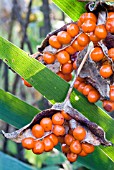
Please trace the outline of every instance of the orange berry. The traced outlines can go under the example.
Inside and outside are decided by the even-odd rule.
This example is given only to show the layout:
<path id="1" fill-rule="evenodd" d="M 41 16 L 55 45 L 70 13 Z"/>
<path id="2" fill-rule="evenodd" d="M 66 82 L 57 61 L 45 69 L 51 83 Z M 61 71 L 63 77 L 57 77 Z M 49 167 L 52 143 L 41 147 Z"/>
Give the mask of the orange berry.
<path id="1" fill-rule="evenodd" d="M 51 139 L 55 147 L 57 145 L 59 141 L 57 136 L 53 135 L 55 134 L 50 134 L 48 137 Z"/>
<path id="2" fill-rule="evenodd" d="M 92 144 L 84 143 L 82 143 L 82 150 L 86 152 L 88 154 L 94 152 L 95 148 Z"/>
<path id="3" fill-rule="evenodd" d="M 86 131 L 83 127 L 79 126 L 77 127 L 73 130 L 73 134 L 74 138 L 80 141 L 84 139 L 86 136 Z"/>
<path id="4" fill-rule="evenodd" d="M 82 33 L 78 36 L 77 41 L 79 45 L 84 47 L 88 45 L 90 41 L 89 36 L 84 33 Z"/>
<path id="5" fill-rule="evenodd" d="M 89 102 L 92 103 L 94 103 L 98 101 L 100 97 L 100 95 L 98 91 L 96 90 L 91 90 L 88 95 L 87 97 Z"/>
<path id="6" fill-rule="evenodd" d="M 32 150 L 34 154 L 40 154 L 44 152 L 44 143 L 41 141 L 35 141 L 34 144 L 34 148 Z"/>
<path id="7" fill-rule="evenodd" d="M 40 121 L 40 125 L 44 128 L 45 131 L 49 131 L 52 130 L 52 120 L 49 118 L 44 118 Z"/>
<path id="8" fill-rule="evenodd" d="M 81 83 L 79 80 L 76 80 L 74 84 L 74 88 L 77 89 Z"/>
<path id="9" fill-rule="evenodd" d="M 72 46 L 70 46 L 65 49 L 65 50 L 71 55 L 75 53 L 76 52 L 76 48 L 75 50 Z"/>
<path id="10" fill-rule="evenodd" d="M 72 153 L 67 153 L 67 158 L 69 162 L 75 162 L 76 161 L 78 156 L 76 155 L 78 154 Z"/>
<path id="11" fill-rule="evenodd" d="M 112 19 L 108 19 L 106 22 L 106 30 L 111 33 L 114 33 L 114 18 L 110 18 Z"/>
<path id="12" fill-rule="evenodd" d="M 91 33 L 89 37 L 90 39 L 90 41 L 94 42 L 94 43 L 99 41 L 100 40 L 95 34 Z"/>
<path id="13" fill-rule="evenodd" d="M 79 152 L 79 156 L 85 157 L 86 155 L 87 157 L 87 154 L 83 149 L 80 154 Z"/>
<path id="14" fill-rule="evenodd" d="M 112 48 L 108 50 L 108 54 L 111 59 L 112 57 L 113 62 L 114 60 L 114 48 Z"/>
<path id="15" fill-rule="evenodd" d="M 44 130 L 42 126 L 38 124 L 37 124 L 33 126 L 32 129 L 32 134 L 37 138 L 41 138 L 44 134 Z"/>
<path id="16" fill-rule="evenodd" d="M 61 149 L 63 153 L 67 153 L 70 152 L 70 149 L 68 145 L 64 144 L 62 144 L 61 147 Z"/>
<path id="17" fill-rule="evenodd" d="M 113 19 L 114 17 L 114 12 L 109 12 L 108 14 L 107 21 L 109 19 Z"/>
<path id="18" fill-rule="evenodd" d="M 57 48 L 57 49 L 61 48 L 61 45 L 59 41 L 58 40 L 56 35 L 54 35 L 49 38 L 49 43 L 53 48 Z"/>
<path id="19" fill-rule="evenodd" d="M 55 125 L 53 129 L 53 133 L 57 136 L 63 136 L 65 133 L 65 128 L 63 126 L 59 125 Z"/>
<path id="20" fill-rule="evenodd" d="M 77 90 L 81 93 L 83 93 L 83 90 L 86 85 L 84 82 L 81 82 L 78 87 Z"/>
<path id="21" fill-rule="evenodd" d="M 49 137 L 45 137 L 43 140 L 45 153 L 46 152 L 47 152 L 51 151 L 54 147 L 54 145 L 52 141 Z"/>
<path id="22" fill-rule="evenodd" d="M 83 95 L 87 96 L 88 95 L 90 91 L 94 89 L 90 84 L 88 84 L 84 87 L 83 91 Z"/>
<path id="23" fill-rule="evenodd" d="M 63 65 L 62 64 L 61 70 L 63 74 L 67 74 L 71 73 L 73 69 L 73 65 L 71 63 L 67 63 Z"/>
<path id="24" fill-rule="evenodd" d="M 79 80 L 81 82 L 85 82 L 85 79 L 78 76 L 76 80 Z"/>
<path id="25" fill-rule="evenodd" d="M 28 87 L 32 87 L 32 85 L 27 82 L 27 81 L 23 79 L 23 81 L 24 85 Z"/>
<path id="26" fill-rule="evenodd" d="M 96 62 L 97 62 L 103 59 L 104 55 L 104 54 L 101 48 L 99 47 L 95 47 L 92 51 L 90 55 L 91 59 L 95 61 Z"/>
<path id="27" fill-rule="evenodd" d="M 74 37 L 79 33 L 79 29 L 77 25 L 72 23 L 73 24 L 71 24 L 67 26 L 67 31 L 71 37 Z"/>
<path id="28" fill-rule="evenodd" d="M 105 39 L 107 35 L 107 31 L 104 25 L 97 25 L 95 29 L 95 30 L 94 34 L 100 39 Z"/>
<path id="29" fill-rule="evenodd" d="M 46 52 L 43 54 L 43 59 L 46 64 L 50 64 L 54 63 L 55 59 L 55 56 L 53 54 Z"/>
<path id="30" fill-rule="evenodd" d="M 64 79 L 64 74 L 63 73 L 59 71 L 57 74 L 57 75 L 63 79 Z"/>
<path id="31" fill-rule="evenodd" d="M 81 152 L 82 148 L 80 142 L 77 140 L 76 140 L 72 142 L 70 146 L 70 151 L 74 153 L 79 154 Z"/>
<path id="32" fill-rule="evenodd" d="M 72 45 L 75 50 L 76 48 L 76 51 L 81 51 L 86 47 L 79 45 L 79 44 L 77 40 L 75 40 Z"/>
<path id="33" fill-rule="evenodd" d="M 64 31 L 60 31 L 59 33 L 58 31 L 57 37 L 58 41 L 62 44 L 69 44 L 72 38 L 71 37 L 68 32 Z"/>
<path id="34" fill-rule="evenodd" d="M 96 24 L 94 21 L 90 20 L 86 20 L 86 22 L 85 20 L 81 26 L 83 31 L 83 32 L 88 33 L 93 32 L 95 30 Z"/>
<path id="35" fill-rule="evenodd" d="M 92 13 L 84 13 L 80 16 L 80 20 L 82 24 L 84 21 L 89 19 L 90 20 L 91 20 L 96 23 L 97 21 L 97 17 Z"/>
<path id="36" fill-rule="evenodd" d="M 64 119 L 63 115 L 59 112 L 55 114 L 52 116 L 52 123 L 55 125 L 62 125 L 64 123 Z"/>
<path id="37" fill-rule="evenodd" d="M 102 65 L 102 67 L 100 69 L 100 74 L 103 78 L 107 78 L 111 76 L 113 73 L 111 66 L 107 64 L 108 65 Z"/>
<path id="38" fill-rule="evenodd" d="M 33 148 L 34 146 L 34 139 L 31 137 L 27 137 L 29 138 L 24 138 L 22 141 L 22 145 L 24 148 L 29 150 Z"/>
<path id="39" fill-rule="evenodd" d="M 114 102 L 108 101 L 109 100 L 104 100 L 103 103 L 103 107 L 107 112 L 111 112 L 114 111 Z"/>
<path id="40" fill-rule="evenodd" d="M 73 136 L 69 134 L 65 135 L 65 143 L 70 146 L 73 141 L 75 140 Z"/>
<path id="41" fill-rule="evenodd" d="M 71 118 L 63 109 L 61 112 L 62 116 L 63 114 L 64 119 L 69 120 L 71 120 Z"/>
<path id="42" fill-rule="evenodd" d="M 73 69 L 76 70 L 77 69 L 76 60 L 73 62 Z"/>
<path id="43" fill-rule="evenodd" d="M 64 136 L 58 136 L 58 139 L 61 144 L 65 143 L 64 140 Z"/>
<path id="44" fill-rule="evenodd" d="M 60 63 L 60 64 L 64 64 L 67 63 L 70 59 L 70 55 L 64 50 L 60 52 L 56 55 L 58 60 Z"/>
<path id="45" fill-rule="evenodd" d="M 66 80 L 68 82 L 72 80 L 72 74 L 70 73 L 68 74 L 64 74 L 64 80 Z"/>
<path id="46" fill-rule="evenodd" d="M 114 102 L 114 88 L 110 88 L 110 101 Z"/>

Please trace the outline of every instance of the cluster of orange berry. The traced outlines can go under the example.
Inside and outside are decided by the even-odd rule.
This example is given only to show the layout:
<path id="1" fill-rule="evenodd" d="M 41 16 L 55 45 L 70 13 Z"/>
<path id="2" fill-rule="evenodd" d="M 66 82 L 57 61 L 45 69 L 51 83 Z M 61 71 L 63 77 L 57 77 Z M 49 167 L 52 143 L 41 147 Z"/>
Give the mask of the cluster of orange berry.
<path id="1" fill-rule="evenodd" d="M 82 126 L 78 126 L 74 129 L 69 129 L 69 131 L 67 133 L 65 129 L 65 124 L 69 125 L 68 124 L 71 119 L 71 117 L 64 111 L 63 111 L 55 113 L 51 118 L 46 117 L 41 120 L 39 124 L 34 124 L 31 130 L 32 134 L 33 137 L 24 138 L 22 141 L 22 146 L 27 149 L 29 150 L 32 149 L 33 153 L 36 154 L 40 154 L 44 152 L 48 152 L 52 150 L 58 143 L 59 142 L 62 144 L 61 147 L 62 150 L 65 155 L 70 162 L 75 162 L 78 156 L 85 156 L 88 154 L 93 152 L 94 151 L 94 147 L 92 144 L 84 143 L 80 142 L 86 137 L 86 131 Z M 45 133 L 49 132 L 48 133 L 48 134 Z"/>

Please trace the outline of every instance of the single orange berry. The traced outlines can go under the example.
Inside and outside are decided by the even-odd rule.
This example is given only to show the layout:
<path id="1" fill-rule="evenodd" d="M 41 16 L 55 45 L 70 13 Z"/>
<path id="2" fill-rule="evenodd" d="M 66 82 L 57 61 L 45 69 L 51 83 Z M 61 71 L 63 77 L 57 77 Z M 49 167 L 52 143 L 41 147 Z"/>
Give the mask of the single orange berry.
<path id="1" fill-rule="evenodd" d="M 84 82 L 81 82 L 78 87 L 77 90 L 81 93 L 83 93 L 83 90 L 86 85 Z"/>
<path id="2" fill-rule="evenodd" d="M 43 140 L 45 153 L 46 152 L 47 152 L 51 151 L 54 147 L 54 145 L 52 141 L 49 137 L 45 137 Z"/>
<path id="3" fill-rule="evenodd" d="M 104 25 L 97 25 L 95 29 L 95 30 L 94 34 L 100 39 L 105 39 L 107 35 L 107 31 Z"/>
<path id="4" fill-rule="evenodd" d="M 83 33 L 82 33 L 78 36 L 77 41 L 79 45 L 84 47 L 88 45 L 90 41 L 89 36 L 87 34 Z"/>
<path id="5" fill-rule="evenodd" d="M 114 60 L 114 48 L 112 48 L 108 50 L 108 54 L 111 59 L 112 57 L 113 62 Z"/>
<path id="6" fill-rule="evenodd" d="M 44 128 L 45 131 L 49 131 L 52 130 L 52 120 L 49 118 L 44 118 L 40 121 L 40 125 Z"/>
<path id="7" fill-rule="evenodd" d="M 90 91 L 94 89 L 90 84 L 88 84 L 84 87 L 83 91 L 83 95 L 87 96 L 88 95 Z"/>
<path id="8" fill-rule="evenodd" d="M 69 44 L 72 38 L 71 37 L 68 32 L 64 31 L 60 31 L 59 33 L 58 31 L 57 37 L 58 41 L 62 44 Z"/>
<path id="9" fill-rule="evenodd" d="M 110 77 L 113 73 L 112 69 L 110 65 L 103 65 L 100 69 L 100 75 L 104 78 L 106 78 Z"/>
<path id="10" fill-rule="evenodd" d="M 76 52 L 76 48 L 75 50 L 72 46 L 70 46 L 65 49 L 65 50 L 71 55 L 75 53 Z"/>
<path id="11" fill-rule="evenodd" d="M 72 80 L 72 74 L 70 73 L 68 74 L 64 74 L 64 80 L 66 80 L 68 82 Z"/>
<path id="12" fill-rule="evenodd" d="M 37 124 L 33 126 L 32 129 L 32 134 L 37 138 L 41 138 L 44 134 L 44 130 L 42 126 L 38 124 Z"/>
<path id="13" fill-rule="evenodd" d="M 53 54 L 46 52 L 43 54 L 43 59 L 46 64 L 50 64 L 54 63 L 55 59 L 55 56 Z"/>
<path id="14" fill-rule="evenodd" d="M 98 91 L 96 90 L 91 90 L 88 95 L 87 97 L 89 102 L 92 103 L 94 103 L 98 101 L 100 97 L 100 95 Z"/>
<path id="15" fill-rule="evenodd" d="M 114 33 L 114 18 L 110 18 L 112 19 L 108 19 L 106 22 L 106 30 L 111 33 Z"/>
<path id="16" fill-rule="evenodd" d="M 29 150 L 33 148 L 34 146 L 34 139 L 31 137 L 27 137 L 29 138 L 24 138 L 22 141 L 22 145 L 24 148 Z"/>
<path id="17" fill-rule="evenodd" d="M 97 21 L 97 16 L 96 18 L 95 14 L 91 13 L 85 13 L 85 20 L 89 20 L 87 19 L 91 20 L 96 23 Z"/>
<path id="18" fill-rule="evenodd" d="M 58 40 L 56 35 L 54 35 L 49 38 L 49 43 L 53 48 L 57 48 L 57 49 L 61 48 L 61 44 Z"/>
<path id="19" fill-rule="evenodd" d="M 69 134 L 68 134 L 66 135 L 65 136 L 65 142 L 69 147 L 74 140 L 75 140 L 73 136 Z"/>
<path id="20" fill-rule="evenodd" d="M 71 120 L 71 118 L 63 109 L 61 112 L 62 116 L 63 114 L 64 119 L 69 120 Z"/>
<path id="21" fill-rule="evenodd" d="M 71 73 L 73 69 L 73 65 L 71 63 L 67 63 L 63 65 L 62 64 L 61 70 L 63 74 L 67 74 Z"/>
<path id="22" fill-rule="evenodd" d="M 62 125 L 64 123 L 64 119 L 63 115 L 59 112 L 55 114 L 52 116 L 52 123 L 55 125 Z"/>
<path id="23" fill-rule="evenodd" d="M 73 62 L 73 69 L 76 70 L 77 69 L 76 60 Z"/>
<path id="24" fill-rule="evenodd" d="M 41 141 L 35 141 L 34 144 L 34 148 L 32 150 L 34 154 L 40 154 L 44 152 L 44 143 Z"/>
<path id="25" fill-rule="evenodd" d="M 55 134 L 50 134 L 48 137 L 51 139 L 55 147 L 57 145 L 59 141 L 57 136 L 53 135 Z"/>
<path id="26" fill-rule="evenodd" d="M 85 157 L 86 155 L 87 157 L 87 154 L 83 149 L 79 154 L 79 156 Z"/>
<path id="27" fill-rule="evenodd" d="M 79 44 L 77 40 L 75 40 L 72 45 L 73 48 L 77 50 L 75 51 L 81 51 L 86 47 L 79 45 Z"/>
<path id="28" fill-rule="evenodd" d="M 107 21 L 109 19 L 113 19 L 114 17 L 114 12 L 109 12 L 108 14 Z"/>
<path id="29" fill-rule="evenodd" d="M 59 125 L 55 125 L 53 129 L 53 133 L 57 136 L 63 136 L 65 133 L 65 128 L 63 126 Z"/>
<path id="30" fill-rule="evenodd" d="M 81 26 L 83 31 L 83 32 L 88 33 L 93 32 L 95 30 L 96 24 L 94 21 L 90 20 L 86 20 L 86 22 L 85 20 Z"/>
<path id="31" fill-rule="evenodd" d="M 64 144 L 62 144 L 61 147 L 61 149 L 63 153 L 67 153 L 70 152 L 70 149 L 68 145 Z"/>
<path id="32" fill-rule="evenodd" d="M 96 62 L 97 62 L 103 59 L 104 55 L 104 54 L 101 48 L 99 47 L 95 47 L 92 51 L 90 55 L 91 59 L 95 61 Z"/>
<path id="33" fill-rule="evenodd" d="M 67 26 L 67 31 L 71 37 L 75 37 L 79 32 L 79 29 L 77 25 L 75 24 L 71 24 Z"/>
<path id="34" fill-rule="evenodd" d="M 84 143 L 82 143 L 82 150 L 86 152 L 88 154 L 94 152 L 95 148 L 92 144 Z"/>
<path id="35" fill-rule="evenodd" d="M 57 74 L 57 75 L 63 79 L 64 79 L 64 74 L 63 73 L 59 71 Z"/>
<path id="36" fill-rule="evenodd" d="M 70 59 L 70 55 L 64 50 L 60 52 L 56 55 L 58 60 L 60 63 L 60 64 L 64 64 L 67 63 Z"/>
<path id="37" fill-rule="evenodd" d="M 108 100 L 104 100 L 103 103 L 103 107 L 107 112 L 111 112 L 114 111 L 114 102 L 112 102 Z"/>
<path id="38" fill-rule="evenodd" d="M 69 162 L 75 162 L 76 161 L 78 156 L 76 155 L 78 154 L 72 153 L 67 153 L 67 158 Z"/>
<path id="39" fill-rule="evenodd" d="M 70 146 L 70 151 L 74 153 L 79 154 L 81 152 L 82 148 L 80 142 L 77 140 L 76 140 L 72 142 Z"/>
<path id="40" fill-rule="evenodd" d="M 81 83 L 79 80 L 76 80 L 74 84 L 74 88 L 77 89 Z"/>
<path id="41" fill-rule="evenodd" d="M 27 81 L 23 79 L 23 81 L 24 85 L 28 87 L 32 87 L 32 85 L 27 82 Z"/>
<path id="42" fill-rule="evenodd" d="M 86 131 L 83 127 L 79 126 L 77 127 L 73 130 L 73 134 L 74 138 L 80 141 L 84 139 L 86 136 Z"/>

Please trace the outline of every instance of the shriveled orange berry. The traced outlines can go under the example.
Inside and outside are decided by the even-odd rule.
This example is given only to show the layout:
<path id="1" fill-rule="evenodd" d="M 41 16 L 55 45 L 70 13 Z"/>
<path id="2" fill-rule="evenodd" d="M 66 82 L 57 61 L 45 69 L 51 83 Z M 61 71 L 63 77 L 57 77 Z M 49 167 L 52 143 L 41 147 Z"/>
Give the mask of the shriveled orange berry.
<path id="1" fill-rule="evenodd" d="M 50 134 L 48 137 L 51 139 L 55 147 L 57 145 L 59 141 L 57 136 L 53 134 Z"/>
<path id="2" fill-rule="evenodd" d="M 86 152 L 88 154 L 94 152 L 95 148 L 92 144 L 84 143 L 82 143 L 82 150 Z"/>
<path id="3" fill-rule="evenodd" d="M 72 23 L 73 24 L 71 24 L 67 26 L 67 31 L 71 37 L 74 37 L 79 33 L 79 29 L 77 25 Z"/>
<path id="4" fill-rule="evenodd" d="M 34 146 L 34 139 L 31 137 L 27 137 L 29 138 L 24 138 L 22 141 L 22 145 L 24 148 L 29 150 L 33 148 Z"/>
<path id="5" fill-rule="evenodd" d="M 114 102 L 112 102 L 108 100 L 104 100 L 103 103 L 103 107 L 107 112 L 111 112 L 114 111 Z"/>
<path id="6" fill-rule="evenodd" d="M 52 130 L 52 120 L 49 118 L 44 118 L 40 121 L 40 125 L 44 128 L 45 131 L 49 131 Z"/>
<path id="7" fill-rule="evenodd" d="M 32 85 L 25 80 L 23 78 L 23 81 L 24 85 L 28 87 L 32 87 Z"/>
<path id="8" fill-rule="evenodd" d="M 75 140 L 73 136 L 69 134 L 68 134 L 66 135 L 65 136 L 65 142 L 69 147 L 74 140 Z"/>
<path id="9" fill-rule="evenodd" d="M 106 22 L 106 30 L 111 33 L 114 33 L 114 18 L 110 18 L 112 19 L 108 19 Z"/>
<path id="10" fill-rule="evenodd" d="M 54 145 L 52 141 L 49 137 L 45 137 L 43 140 L 45 153 L 46 152 L 47 152 L 51 151 L 54 147 Z"/>
<path id="11" fill-rule="evenodd" d="M 73 69 L 73 65 L 71 63 L 67 63 L 63 65 L 62 64 L 61 70 L 63 74 L 67 74 L 71 73 Z"/>
<path id="12" fill-rule="evenodd" d="M 95 34 L 99 39 L 103 39 L 106 38 L 107 34 L 107 31 L 104 25 L 97 25 L 95 29 L 94 35 Z"/>
<path id="13" fill-rule="evenodd" d="M 113 73 L 112 69 L 110 65 L 106 64 L 107 65 L 102 65 L 102 67 L 100 69 L 100 74 L 103 78 L 107 78 L 111 76 Z"/>
<path id="14" fill-rule="evenodd" d="M 63 153 L 67 153 L 70 152 L 70 149 L 68 145 L 64 144 L 62 144 L 61 147 L 61 149 Z"/>
<path id="15" fill-rule="evenodd" d="M 84 88 L 82 94 L 83 92 L 83 95 L 87 96 L 88 95 L 90 91 L 94 89 L 90 84 L 87 84 Z"/>
<path id="16" fill-rule="evenodd" d="M 76 161 L 78 156 L 76 155 L 78 154 L 72 153 L 67 153 L 67 158 L 69 162 L 75 162 Z"/>
<path id="17" fill-rule="evenodd" d="M 73 48 L 77 50 L 75 51 L 81 51 L 86 47 L 79 45 L 79 44 L 77 40 L 75 40 L 72 45 Z"/>
<path id="18" fill-rule="evenodd" d="M 70 61 L 70 55 L 64 50 L 60 52 L 56 55 L 58 60 L 61 64 L 64 64 L 68 63 L 69 59 Z"/>
<path id="19" fill-rule="evenodd" d="M 79 154 L 81 152 L 82 148 L 80 142 L 77 140 L 76 140 L 72 142 L 70 146 L 70 151 L 74 153 Z"/>
<path id="20" fill-rule="evenodd" d="M 87 157 L 87 154 L 83 149 L 79 154 L 79 156 L 85 157 L 86 155 Z"/>
<path id="21" fill-rule="evenodd" d="M 45 63 L 50 64 L 52 64 L 55 60 L 56 59 L 54 55 L 50 53 L 46 52 L 43 54 L 43 59 Z"/>
<path id="22" fill-rule="evenodd" d="M 58 40 L 56 35 L 52 35 L 49 39 L 49 43 L 53 48 L 57 48 L 57 49 L 61 48 L 61 44 Z"/>
<path id="23" fill-rule="evenodd" d="M 90 41 L 89 36 L 87 34 L 83 33 L 82 33 L 78 36 L 77 41 L 79 45 L 84 47 L 88 45 Z"/>
<path id="24" fill-rule="evenodd" d="M 44 143 L 41 141 L 35 141 L 34 144 L 34 148 L 32 150 L 34 154 L 40 154 L 44 152 Z"/>
<path id="25" fill-rule="evenodd" d="M 113 19 L 114 17 L 114 12 L 109 12 L 107 17 L 107 21 L 109 19 Z"/>
<path id="26" fill-rule="evenodd" d="M 87 97 L 89 102 L 92 103 L 94 103 L 98 101 L 100 97 L 100 95 L 98 91 L 96 90 L 91 90 L 88 95 Z"/>
<path id="27" fill-rule="evenodd" d="M 58 41 L 62 44 L 69 44 L 72 38 L 71 37 L 69 33 L 65 31 L 60 31 L 59 33 L 58 31 L 57 37 Z"/>
<path id="28" fill-rule="evenodd" d="M 90 20 L 85 20 L 81 26 L 81 27 L 83 31 L 83 32 L 88 33 L 93 32 L 95 30 L 96 24 L 94 21 Z"/>
<path id="29" fill-rule="evenodd" d="M 83 90 L 86 85 L 84 82 L 81 82 L 78 87 L 77 90 L 81 93 L 83 93 Z"/>
<path id="30" fill-rule="evenodd" d="M 69 120 L 71 120 L 71 118 L 63 109 L 61 112 L 62 116 L 63 114 L 64 119 Z"/>
<path id="31" fill-rule="evenodd" d="M 68 74 L 64 74 L 64 80 L 66 80 L 68 82 L 72 80 L 72 74 L 70 73 Z"/>
<path id="32" fill-rule="evenodd" d="M 57 136 L 63 136 L 65 133 L 65 128 L 63 126 L 59 125 L 55 125 L 53 129 L 53 133 Z"/>
<path id="33" fill-rule="evenodd" d="M 111 59 L 112 57 L 113 62 L 114 60 L 114 48 L 110 48 L 108 51 L 108 54 Z"/>
<path id="34" fill-rule="evenodd" d="M 75 50 L 72 46 L 70 46 L 65 49 L 65 50 L 71 55 L 75 53 L 76 52 L 76 48 Z"/>
<path id="35" fill-rule="evenodd" d="M 58 139 L 61 144 L 65 143 L 64 138 L 64 136 L 58 136 Z"/>
<path id="36" fill-rule="evenodd" d="M 39 138 L 43 136 L 44 134 L 44 130 L 42 126 L 38 124 L 37 124 L 33 126 L 32 129 L 32 134 L 37 138 Z"/>
<path id="37" fill-rule="evenodd" d="M 59 71 L 57 74 L 57 75 L 63 79 L 64 79 L 64 74 L 63 73 Z"/>
<path id="38" fill-rule="evenodd" d="M 86 131 L 83 127 L 79 126 L 77 127 L 73 130 L 73 134 L 74 138 L 80 141 L 84 139 L 86 136 Z"/>
<path id="39" fill-rule="evenodd" d="M 55 125 L 62 125 L 64 123 L 64 119 L 63 115 L 59 112 L 55 114 L 52 116 L 52 123 Z"/>
<path id="40" fill-rule="evenodd" d="M 77 69 L 76 60 L 73 62 L 73 69 L 76 70 Z"/>
<path id="41" fill-rule="evenodd" d="M 92 51 L 90 55 L 91 59 L 96 62 L 97 62 L 103 59 L 104 55 L 102 49 L 99 47 L 95 47 Z"/>

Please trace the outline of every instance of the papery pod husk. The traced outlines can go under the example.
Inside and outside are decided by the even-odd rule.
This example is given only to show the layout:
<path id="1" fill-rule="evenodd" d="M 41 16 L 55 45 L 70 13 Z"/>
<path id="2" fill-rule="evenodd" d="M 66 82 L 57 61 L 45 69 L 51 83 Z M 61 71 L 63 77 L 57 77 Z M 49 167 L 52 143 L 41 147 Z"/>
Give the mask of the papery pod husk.
<path id="1" fill-rule="evenodd" d="M 70 105 L 65 105 L 64 103 L 58 104 L 58 103 L 54 105 L 52 105 L 54 106 L 50 109 L 45 110 L 35 116 L 31 122 L 27 125 L 20 129 L 14 132 L 10 133 L 5 133 L 3 130 L 2 132 L 5 137 L 14 141 L 18 143 L 20 143 L 22 140 L 23 139 L 27 137 L 32 137 L 36 140 L 40 140 L 42 138 L 37 139 L 33 136 L 31 131 L 32 127 L 36 124 L 39 124 L 41 119 L 45 117 L 49 117 L 50 118 L 56 113 L 62 110 L 64 110 L 74 119 L 84 127 L 86 128 L 87 133 L 86 137 L 83 141 L 83 142 L 87 142 L 92 144 L 96 146 L 101 145 L 110 146 L 113 144 L 110 141 L 106 140 L 105 135 L 105 133 L 102 128 L 101 128 L 96 124 L 92 122 L 91 122 L 86 118 L 79 112 Z M 53 132 L 51 131 L 49 132 L 45 132 L 44 137 L 47 136 Z"/>

